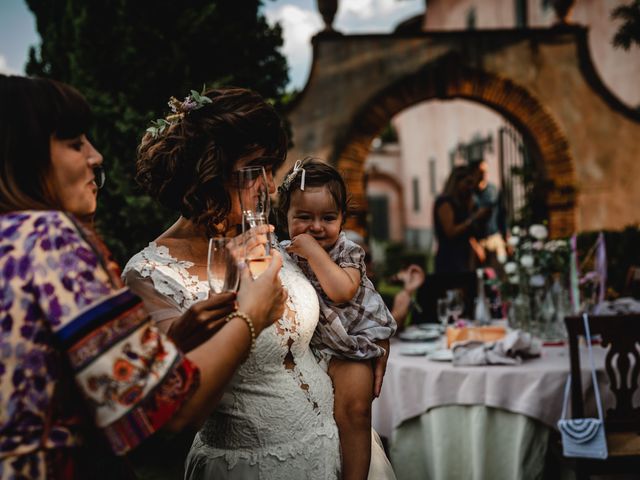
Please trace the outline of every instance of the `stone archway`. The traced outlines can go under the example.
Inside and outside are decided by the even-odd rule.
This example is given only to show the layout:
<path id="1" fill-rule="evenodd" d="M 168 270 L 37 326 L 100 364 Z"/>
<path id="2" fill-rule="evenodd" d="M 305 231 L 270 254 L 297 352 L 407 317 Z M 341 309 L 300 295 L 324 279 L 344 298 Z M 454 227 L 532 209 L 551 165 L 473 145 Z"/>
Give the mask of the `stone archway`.
<path id="1" fill-rule="evenodd" d="M 507 117 L 523 134 L 534 150 L 552 186 L 547 198 L 552 234 L 561 235 L 583 230 L 618 229 L 640 222 L 640 191 L 635 184 L 640 176 L 640 112 L 623 104 L 605 87 L 597 73 L 589 55 L 587 29 L 578 25 L 552 28 L 506 29 L 406 33 L 398 32 L 386 35 L 354 35 L 320 34 L 313 39 L 314 58 L 308 83 L 286 113 L 292 127 L 294 143 L 288 162 L 309 155 L 327 159 L 346 173 L 354 197 L 363 201 L 362 163 L 369 150 L 371 139 L 393 115 L 406 107 L 424 100 L 458 98 L 482 103 Z"/>
<path id="2" fill-rule="evenodd" d="M 362 180 L 363 168 L 372 140 L 397 113 L 418 103 L 433 99 L 464 99 L 480 103 L 503 115 L 520 130 L 534 149 L 534 153 L 543 163 L 546 175 L 552 180 L 547 198 L 550 230 L 557 236 L 570 235 L 575 229 L 575 174 L 567 139 L 555 120 L 536 97 L 524 88 L 512 81 L 493 74 L 463 66 L 456 56 L 448 56 L 429 63 L 419 71 L 396 82 L 373 96 L 351 122 L 352 126 L 338 142 L 331 160 L 344 175 L 355 204 L 361 206 L 360 211 L 354 212 L 354 221 L 362 226 L 366 209 L 366 198 Z"/>

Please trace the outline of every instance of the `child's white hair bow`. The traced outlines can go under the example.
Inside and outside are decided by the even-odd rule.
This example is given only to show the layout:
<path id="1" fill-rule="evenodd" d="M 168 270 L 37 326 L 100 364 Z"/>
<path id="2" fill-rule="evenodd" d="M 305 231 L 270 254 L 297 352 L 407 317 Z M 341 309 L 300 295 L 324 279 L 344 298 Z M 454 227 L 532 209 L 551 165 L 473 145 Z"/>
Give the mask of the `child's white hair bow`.
<path id="1" fill-rule="evenodd" d="M 297 176 L 298 172 L 302 172 L 300 188 L 303 192 L 305 188 L 305 180 L 306 172 L 303 166 L 303 160 L 297 160 L 294 165 L 293 170 L 287 177 L 283 183 L 285 188 L 288 189 L 293 181 Z"/>

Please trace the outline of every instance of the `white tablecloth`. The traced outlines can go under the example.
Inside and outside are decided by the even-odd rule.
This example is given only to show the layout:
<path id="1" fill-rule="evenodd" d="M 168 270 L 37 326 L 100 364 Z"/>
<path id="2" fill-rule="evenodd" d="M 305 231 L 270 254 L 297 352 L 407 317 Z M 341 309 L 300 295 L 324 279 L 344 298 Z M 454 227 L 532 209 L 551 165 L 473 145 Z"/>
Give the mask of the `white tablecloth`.
<path id="1" fill-rule="evenodd" d="M 423 356 L 402 356 L 393 350 L 399 343 L 393 341 L 381 395 L 373 404 L 372 419 L 373 425 L 382 437 L 392 438 L 392 431 L 405 421 L 422 414 L 433 408 L 448 405 L 482 405 L 528 416 L 554 428 L 561 412 L 564 387 L 569 370 L 569 358 L 568 347 L 544 347 L 541 358 L 527 360 L 516 366 L 496 366 L 454 367 L 451 363 L 430 361 Z M 611 401 L 603 369 L 605 350 L 598 346 L 593 349 L 595 362 L 605 406 Z M 593 408 L 593 390 L 586 352 L 582 352 L 581 362 L 583 387 L 587 394 L 587 413 Z"/>

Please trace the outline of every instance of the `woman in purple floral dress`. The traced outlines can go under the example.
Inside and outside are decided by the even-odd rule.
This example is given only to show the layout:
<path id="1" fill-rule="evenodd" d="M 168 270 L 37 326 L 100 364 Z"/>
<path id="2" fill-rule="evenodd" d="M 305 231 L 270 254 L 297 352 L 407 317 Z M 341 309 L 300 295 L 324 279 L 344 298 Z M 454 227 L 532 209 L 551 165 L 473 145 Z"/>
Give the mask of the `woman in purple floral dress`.
<path id="1" fill-rule="evenodd" d="M 212 296 L 191 308 L 181 319 L 172 341 L 152 325 L 141 301 L 120 283 L 119 272 L 100 240 L 74 218 L 89 218 L 96 209 L 97 180 L 103 158 L 85 137 L 89 108 L 78 92 L 68 86 L 49 80 L 0 75 L 0 479 L 97 478 L 106 473 L 91 463 L 100 442 L 105 440 L 116 455 L 125 455 L 158 431 L 178 431 L 188 425 L 196 425 L 213 409 L 224 388 L 246 356 L 256 335 L 282 315 L 284 294 L 278 280 L 279 260 L 255 282 L 246 273 L 237 296 Z M 193 338 L 224 317 L 228 320 L 218 332 L 184 355 L 178 345 L 195 345 Z M 232 311 L 236 304 L 242 312 Z"/>

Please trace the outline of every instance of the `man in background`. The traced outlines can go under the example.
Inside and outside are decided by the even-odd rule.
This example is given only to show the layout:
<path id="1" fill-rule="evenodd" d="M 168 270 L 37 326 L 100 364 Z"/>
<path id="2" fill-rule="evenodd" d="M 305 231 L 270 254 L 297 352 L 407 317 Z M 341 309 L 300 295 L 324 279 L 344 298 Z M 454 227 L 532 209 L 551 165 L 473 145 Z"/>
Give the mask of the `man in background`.
<path id="1" fill-rule="evenodd" d="M 507 260 L 507 252 L 505 240 L 506 227 L 505 223 L 505 211 L 503 206 L 501 193 L 495 185 L 488 180 L 488 165 L 485 159 L 470 164 L 475 173 L 477 181 L 474 198 L 477 208 L 488 208 L 490 212 L 486 219 L 477 221 L 475 236 L 480 246 L 479 262 L 478 267 L 491 267 L 497 272 L 501 270 L 501 265 Z"/>

